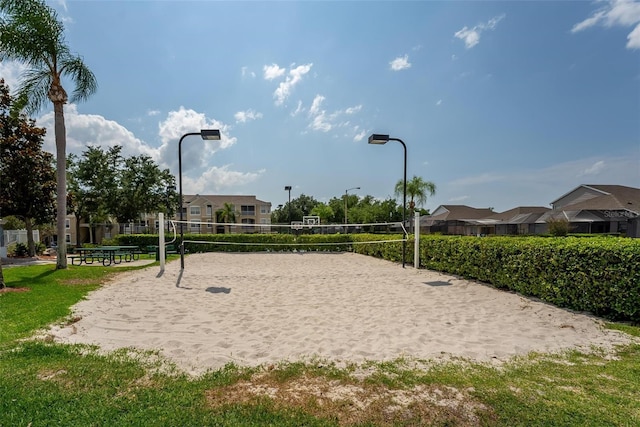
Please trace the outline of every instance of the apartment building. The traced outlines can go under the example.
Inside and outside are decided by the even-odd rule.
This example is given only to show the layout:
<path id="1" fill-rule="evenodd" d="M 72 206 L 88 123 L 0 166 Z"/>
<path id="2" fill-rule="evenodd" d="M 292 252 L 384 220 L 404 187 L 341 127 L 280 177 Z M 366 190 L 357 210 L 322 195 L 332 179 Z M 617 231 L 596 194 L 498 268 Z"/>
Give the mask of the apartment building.
<path id="1" fill-rule="evenodd" d="M 183 195 L 182 217 L 184 232 L 194 234 L 252 233 L 257 232 L 270 232 L 271 216 L 271 203 L 257 199 L 254 195 Z M 145 220 L 150 233 L 157 233 L 160 225 L 156 214 L 146 216 Z M 221 213 L 225 211 L 228 206 L 233 214 L 234 219 L 224 217 Z M 172 220 L 181 220 L 178 212 Z"/>

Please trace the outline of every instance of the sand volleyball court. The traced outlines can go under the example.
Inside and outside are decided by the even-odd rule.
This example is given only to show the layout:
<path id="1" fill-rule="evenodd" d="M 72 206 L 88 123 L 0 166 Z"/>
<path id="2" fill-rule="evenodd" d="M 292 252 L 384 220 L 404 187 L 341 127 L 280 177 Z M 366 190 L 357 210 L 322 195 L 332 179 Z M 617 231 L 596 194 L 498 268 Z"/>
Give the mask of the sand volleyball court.
<path id="1" fill-rule="evenodd" d="M 188 255 L 182 275 L 179 261 L 169 263 L 161 276 L 157 267 L 121 274 L 117 280 L 89 294 L 88 298 L 71 308 L 80 321 L 65 327 L 54 327 L 51 332 L 58 342 L 95 344 L 107 350 L 125 347 L 156 349 L 187 372 L 198 374 L 212 368 L 217 369 L 230 362 L 249 366 L 317 357 L 340 361 L 388 360 L 400 356 L 428 359 L 456 356 L 482 361 L 501 361 L 531 352 L 553 352 L 571 348 L 589 349 L 593 346 L 608 348 L 628 341 L 628 335 L 603 328 L 599 320 L 473 282 L 426 270 L 404 269 L 395 263 L 351 253 L 209 253 Z"/>

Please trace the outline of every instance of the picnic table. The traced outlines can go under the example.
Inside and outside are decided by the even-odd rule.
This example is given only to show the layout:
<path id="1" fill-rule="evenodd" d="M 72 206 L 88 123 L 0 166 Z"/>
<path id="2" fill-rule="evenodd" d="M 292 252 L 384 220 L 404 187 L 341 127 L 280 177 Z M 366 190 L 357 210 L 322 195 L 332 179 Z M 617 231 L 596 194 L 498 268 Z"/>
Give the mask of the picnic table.
<path id="1" fill-rule="evenodd" d="M 73 255 L 70 255 L 72 265 L 92 264 L 95 262 L 100 262 L 105 266 L 109 266 L 112 264 L 120 264 L 123 260 L 126 262 L 130 262 L 139 258 L 139 250 L 138 246 L 101 246 L 99 247 L 86 247 L 76 248 Z"/>

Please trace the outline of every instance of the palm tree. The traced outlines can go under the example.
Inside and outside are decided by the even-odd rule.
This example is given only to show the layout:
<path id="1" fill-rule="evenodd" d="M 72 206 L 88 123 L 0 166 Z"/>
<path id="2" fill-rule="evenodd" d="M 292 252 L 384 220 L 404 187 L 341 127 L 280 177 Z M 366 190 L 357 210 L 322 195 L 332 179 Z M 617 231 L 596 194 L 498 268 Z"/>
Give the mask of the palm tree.
<path id="1" fill-rule="evenodd" d="M 235 212 L 235 208 L 233 204 L 228 203 L 224 203 L 223 207 L 216 212 L 217 220 L 226 223 L 235 223 L 236 219 Z M 231 231 L 231 226 L 229 226 L 229 234 Z"/>
<path id="2" fill-rule="evenodd" d="M 422 206 L 426 203 L 427 197 L 427 193 L 432 197 L 436 192 L 436 185 L 432 182 L 423 180 L 423 178 L 414 175 L 407 183 L 407 194 L 410 198 L 410 202 L 408 207 L 410 211 L 410 217 L 413 217 L 416 203 L 420 206 Z M 395 187 L 395 192 L 396 196 L 403 194 L 404 185 L 403 184 L 403 180 L 399 180 Z"/>
<path id="3" fill-rule="evenodd" d="M 67 268 L 65 229 L 66 205 L 66 134 L 63 107 L 68 100 L 67 93 L 62 85 L 62 77 L 68 77 L 76 85 L 70 102 L 84 101 L 97 90 L 97 79 L 84 63 L 80 56 L 72 54 L 65 41 L 63 24 L 58 18 L 57 13 L 42 0 L 0 0 L 0 12 L 4 13 L 0 20 L 0 60 L 14 60 L 24 63 L 29 68 L 24 73 L 16 94 L 18 109 L 24 109 L 27 114 L 32 114 L 42 109 L 47 99 L 53 103 L 56 150 L 57 180 L 57 224 L 58 246 L 57 269 Z"/>

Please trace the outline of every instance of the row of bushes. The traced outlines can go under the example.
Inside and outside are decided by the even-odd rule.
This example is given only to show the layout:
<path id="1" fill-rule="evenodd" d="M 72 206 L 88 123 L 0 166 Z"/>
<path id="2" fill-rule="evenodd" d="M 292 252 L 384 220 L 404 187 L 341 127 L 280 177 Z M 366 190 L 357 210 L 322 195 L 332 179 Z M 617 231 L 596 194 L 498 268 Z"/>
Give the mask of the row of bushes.
<path id="1" fill-rule="evenodd" d="M 609 237 L 585 239 L 576 238 L 510 237 L 498 237 L 436 236 L 420 236 L 420 267 L 444 272 L 488 283 L 496 287 L 535 297 L 558 306 L 581 311 L 588 311 L 607 318 L 640 322 L 640 240 Z M 246 235 L 226 234 L 222 235 L 185 235 L 185 249 L 189 252 L 227 251 L 236 252 L 304 250 L 309 251 L 351 251 L 396 262 L 402 261 L 402 248 L 401 235 L 341 234 L 327 235 L 255 234 Z M 143 246 L 157 244 L 157 235 L 120 235 L 116 243 Z M 411 239 L 406 245 L 405 260 L 412 265 L 414 256 L 414 243 Z M 189 240 L 212 241 L 212 244 L 188 243 Z"/>
<path id="2" fill-rule="evenodd" d="M 496 287 L 511 290 L 522 294 L 536 297 L 559 306 L 581 311 L 588 311 L 610 319 L 640 321 L 640 240 L 608 237 L 588 239 L 570 238 L 510 237 L 471 238 L 467 237 L 442 236 L 422 238 L 420 248 L 421 267 L 446 272 L 489 283 Z"/>

